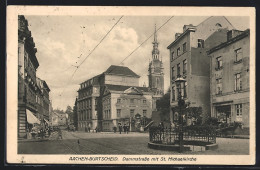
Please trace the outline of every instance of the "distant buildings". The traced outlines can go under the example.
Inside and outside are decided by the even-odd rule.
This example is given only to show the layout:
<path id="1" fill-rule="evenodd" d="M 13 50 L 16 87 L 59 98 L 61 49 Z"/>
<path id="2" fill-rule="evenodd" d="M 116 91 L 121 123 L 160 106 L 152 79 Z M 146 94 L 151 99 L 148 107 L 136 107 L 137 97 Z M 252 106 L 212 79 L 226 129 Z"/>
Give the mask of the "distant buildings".
<path id="1" fill-rule="evenodd" d="M 210 87 L 211 116 L 219 119 L 219 121 L 224 122 L 230 123 L 235 121 L 243 123 L 243 126 L 249 128 L 249 90 L 250 92 L 249 79 L 250 43 L 250 30 L 242 31 L 234 30 L 230 30 L 227 34 L 227 40 L 219 45 L 210 49 L 208 52 L 210 60 Z"/>
<path id="2" fill-rule="evenodd" d="M 50 90 L 46 82 L 46 81 L 39 79 L 41 78 L 36 77 L 36 81 L 38 88 L 36 94 L 36 99 L 37 113 L 37 118 L 40 120 L 45 120 L 49 121 L 50 104 L 49 95 Z"/>
<path id="3" fill-rule="evenodd" d="M 45 81 L 39 81 L 36 76 L 36 71 L 39 65 L 36 55 L 37 49 L 35 48 L 35 44 L 31 35 L 31 33 L 28 28 L 28 23 L 24 16 L 20 15 L 18 17 L 18 138 L 27 138 L 27 132 L 29 132 L 35 123 L 40 124 L 44 124 L 44 119 L 48 121 L 49 109 L 50 104 L 49 99 L 49 94 L 48 94 L 50 90 L 47 85 Z"/>
<path id="4" fill-rule="evenodd" d="M 210 113 L 210 87 L 209 78 L 210 76 L 209 59 L 206 52 L 208 50 L 212 47 L 217 45 L 226 40 L 226 34 L 227 30 L 233 28 L 229 21 L 224 17 L 211 17 L 206 20 L 197 26 L 189 25 L 183 25 L 183 33 L 175 33 L 175 40 L 167 47 L 170 52 L 170 83 L 171 89 L 170 102 L 171 108 L 170 113 L 171 121 L 176 122 L 178 119 L 178 98 L 179 92 L 177 90 L 181 88 L 176 85 L 175 81 L 177 77 L 182 77 L 186 79 L 186 83 L 182 85 L 181 89 L 181 94 L 187 104 L 191 107 L 201 107 L 202 109 L 204 120 Z"/>
<path id="5" fill-rule="evenodd" d="M 52 112 L 51 118 L 50 122 L 51 120 L 51 125 L 54 126 L 58 126 L 67 125 L 68 117 L 69 116 L 65 113 L 60 113 L 53 111 L 55 112 Z"/>
<path id="6" fill-rule="evenodd" d="M 139 76 L 127 67 L 111 65 L 105 72 L 86 81 L 80 84 L 80 88 L 78 91 L 77 107 L 78 115 L 78 129 L 83 131 L 87 128 L 94 129 L 98 128 L 99 130 L 106 131 L 112 131 L 114 127 L 118 127 L 118 123 L 125 124 L 130 127 L 130 130 L 135 130 L 141 126 L 141 119 L 151 118 L 152 112 L 152 97 L 153 93 L 146 87 L 139 87 Z"/>

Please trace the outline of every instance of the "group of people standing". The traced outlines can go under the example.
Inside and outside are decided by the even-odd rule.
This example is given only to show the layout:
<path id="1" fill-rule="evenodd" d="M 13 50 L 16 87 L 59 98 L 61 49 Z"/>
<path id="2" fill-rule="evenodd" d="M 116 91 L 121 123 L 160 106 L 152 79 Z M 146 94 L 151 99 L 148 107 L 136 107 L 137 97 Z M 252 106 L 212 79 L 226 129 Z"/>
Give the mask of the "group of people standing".
<path id="1" fill-rule="evenodd" d="M 120 122 L 118 125 L 119 132 L 121 135 L 122 131 L 127 134 L 129 133 L 129 128 L 130 130 L 129 126 L 128 126 L 125 124 L 122 126 Z M 114 132 L 115 134 L 117 130 L 117 127 L 115 127 L 113 128 Z"/>

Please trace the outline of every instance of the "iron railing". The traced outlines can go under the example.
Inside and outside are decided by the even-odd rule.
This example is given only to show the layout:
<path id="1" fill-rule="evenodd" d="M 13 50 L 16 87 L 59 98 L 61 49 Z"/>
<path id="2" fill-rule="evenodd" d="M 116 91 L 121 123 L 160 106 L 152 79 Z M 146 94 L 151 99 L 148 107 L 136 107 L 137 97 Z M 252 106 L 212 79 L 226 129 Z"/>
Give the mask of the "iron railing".
<path id="1" fill-rule="evenodd" d="M 184 144 L 191 145 L 202 145 L 216 143 L 216 131 L 211 129 L 212 130 L 205 130 L 207 129 L 201 130 L 188 130 L 184 129 L 183 132 L 183 138 Z M 149 136 L 150 142 L 155 143 L 174 144 L 178 144 L 179 142 L 179 130 L 177 129 L 174 130 L 169 128 L 169 129 L 156 128 L 154 127 L 149 129 Z"/>

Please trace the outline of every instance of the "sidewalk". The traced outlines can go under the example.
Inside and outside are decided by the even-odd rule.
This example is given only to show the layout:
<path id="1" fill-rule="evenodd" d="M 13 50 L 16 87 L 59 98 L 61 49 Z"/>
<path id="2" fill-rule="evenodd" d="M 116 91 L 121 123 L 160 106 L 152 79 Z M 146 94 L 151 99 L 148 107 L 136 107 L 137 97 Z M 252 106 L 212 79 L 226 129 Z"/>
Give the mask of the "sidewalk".
<path id="1" fill-rule="evenodd" d="M 46 138 L 40 139 L 37 138 L 33 139 L 18 139 L 18 143 L 27 142 L 39 142 L 48 141 L 49 139 L 50 138 Z"/>

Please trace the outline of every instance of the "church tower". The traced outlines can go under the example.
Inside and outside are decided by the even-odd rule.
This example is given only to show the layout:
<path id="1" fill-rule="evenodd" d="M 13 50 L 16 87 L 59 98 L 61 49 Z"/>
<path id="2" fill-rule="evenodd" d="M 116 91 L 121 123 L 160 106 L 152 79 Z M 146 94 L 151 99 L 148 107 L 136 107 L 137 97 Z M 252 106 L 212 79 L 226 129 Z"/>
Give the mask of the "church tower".
<path id="1" fill-rule="evenodd" d="M 163 69 L 162 56 L 160 59 L 160 52 L 158 48 L 158 44 L 159 44 L 157 40 L 156 26 L 155 24 L 154 40 L 153 42 L 152 59 L 149 63 L 148 75 L 149 83 L 149 87 L 154 93 L 155 96 L 156 94 L 159 98 L 162 97 L 162 96 L 164 92 L 164 76 Z"/>

